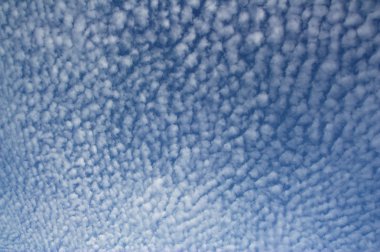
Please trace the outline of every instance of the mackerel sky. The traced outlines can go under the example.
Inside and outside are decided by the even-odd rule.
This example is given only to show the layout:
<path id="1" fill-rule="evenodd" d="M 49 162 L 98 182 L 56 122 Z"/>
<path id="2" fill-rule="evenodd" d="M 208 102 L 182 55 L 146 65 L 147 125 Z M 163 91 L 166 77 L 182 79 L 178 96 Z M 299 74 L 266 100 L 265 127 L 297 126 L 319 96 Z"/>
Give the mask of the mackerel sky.
<path id="1" fill-rule="evenodd" d="M 43 0 L 17 1 L 0 1 L 0 251 L 262 251 L 266 252 L 345 251 L 380 251 L 380 2 L 375 0 L 264 1 L 260 0 L 223 1 L 209 0 L 169 1 Z"/>

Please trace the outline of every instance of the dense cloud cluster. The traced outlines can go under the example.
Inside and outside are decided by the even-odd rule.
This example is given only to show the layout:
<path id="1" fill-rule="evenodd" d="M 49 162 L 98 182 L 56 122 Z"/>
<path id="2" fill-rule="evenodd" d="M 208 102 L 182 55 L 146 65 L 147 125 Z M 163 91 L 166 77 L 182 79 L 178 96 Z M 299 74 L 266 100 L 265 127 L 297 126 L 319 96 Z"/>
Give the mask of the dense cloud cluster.
<path id="1" fill-rule="evenodd" d="M 110 1 L 100 0 L 78 1 L 0 1 L 0 251 L 215 251 L 380 251 L 380 2 L 375 0 L 357 1 L 320 0 L 312 1 L 199 1 Z"/>

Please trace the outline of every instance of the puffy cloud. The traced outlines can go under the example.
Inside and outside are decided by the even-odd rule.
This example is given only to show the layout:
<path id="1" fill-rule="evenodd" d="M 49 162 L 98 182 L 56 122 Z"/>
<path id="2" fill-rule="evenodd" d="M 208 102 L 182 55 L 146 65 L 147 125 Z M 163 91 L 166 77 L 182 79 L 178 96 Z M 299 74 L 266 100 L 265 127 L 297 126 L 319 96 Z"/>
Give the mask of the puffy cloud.
<path id="1" fill-rule="evenodd" d="M 252 33 L 247 36 L 247 43 L 255 45 L 259 45 L 263 42 L 264 38 L 264 36 L 262 32 L 258 31 Z"/>
<path id="2" fill-rule="evenodd" d="M 376 1 L 349 2 L 327 1 L 278 3 L 274 1 L 229 2 L 192 0 L 182 4 L 166 1 L 45 1 L 39 2 L 1 1 L 0 9 L 0 251 L 311 251 L 380 251 L 378 209 L 380 192 L 379 181 L 380 147 L 379 34 L 378 21 L 380 6 Z"/>

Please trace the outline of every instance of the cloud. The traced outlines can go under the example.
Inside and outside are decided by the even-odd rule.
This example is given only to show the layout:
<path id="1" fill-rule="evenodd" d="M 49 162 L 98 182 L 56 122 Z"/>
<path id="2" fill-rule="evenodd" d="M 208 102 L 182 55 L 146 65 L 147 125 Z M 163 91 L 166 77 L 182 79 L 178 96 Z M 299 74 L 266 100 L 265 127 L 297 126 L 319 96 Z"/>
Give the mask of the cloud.
<path id="1" fill-rule="evenodd" d="M 378 205 L 380 192 L 378 167 L 380 142 L 379 39 L 378 16 L 380 5 L 375 1 L 355 2 L 319 1 L 313 4 L 303 1 L 284 4 L 270 1 L 231 2 L 191 0 L 180 4 L 161 1 L 91 1 L 85 4 L 80 1 L 30 2 L 2 1 L 0 7 L 0 251 L 310 251 L 376 251 L 380 250 Z"/>

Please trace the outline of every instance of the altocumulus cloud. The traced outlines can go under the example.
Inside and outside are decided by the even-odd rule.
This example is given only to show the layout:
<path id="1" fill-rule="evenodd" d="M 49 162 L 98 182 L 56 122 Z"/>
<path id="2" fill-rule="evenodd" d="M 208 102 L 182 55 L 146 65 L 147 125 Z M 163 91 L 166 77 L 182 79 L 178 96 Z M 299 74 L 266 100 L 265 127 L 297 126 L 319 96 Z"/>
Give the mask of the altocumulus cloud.
<path id="1" fill-rule="evenodd" d="M 331 251 L 380 251 L 380 2 L 375 0 L 359 1 L 318 0 L 314 1 L 154 1 L 0 1 L 0 251 Z"/>

